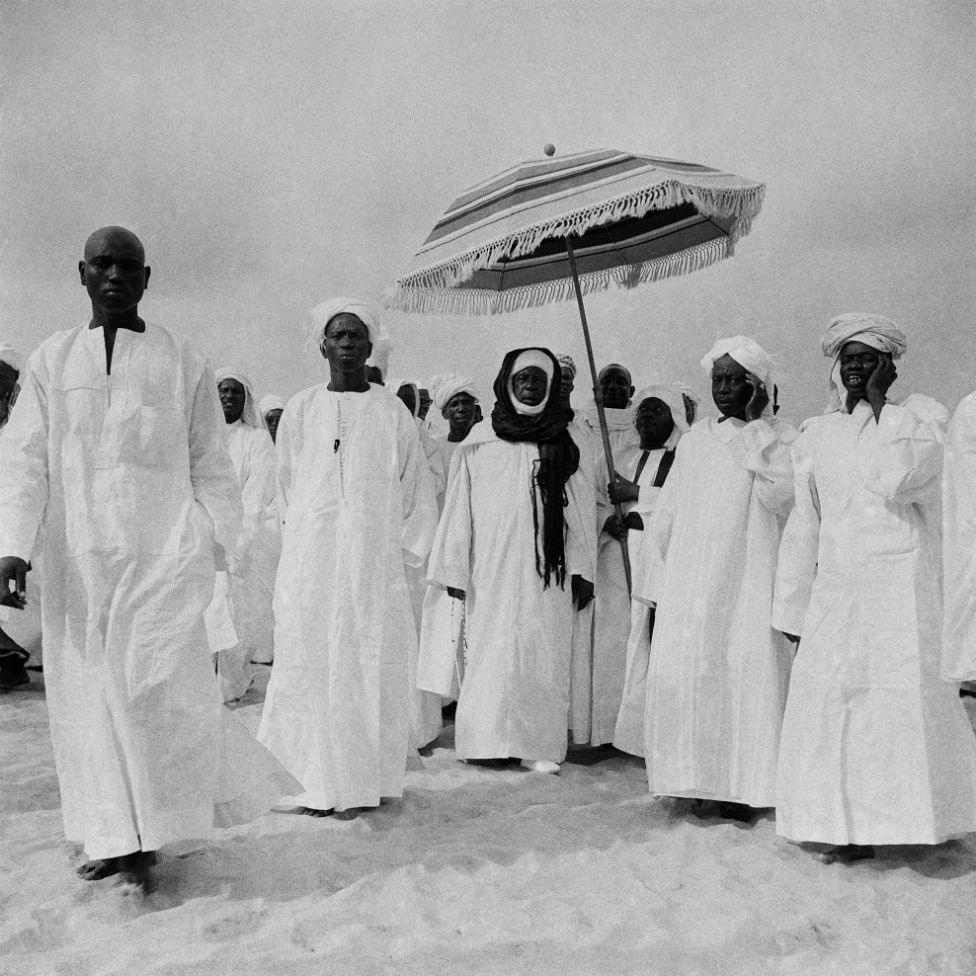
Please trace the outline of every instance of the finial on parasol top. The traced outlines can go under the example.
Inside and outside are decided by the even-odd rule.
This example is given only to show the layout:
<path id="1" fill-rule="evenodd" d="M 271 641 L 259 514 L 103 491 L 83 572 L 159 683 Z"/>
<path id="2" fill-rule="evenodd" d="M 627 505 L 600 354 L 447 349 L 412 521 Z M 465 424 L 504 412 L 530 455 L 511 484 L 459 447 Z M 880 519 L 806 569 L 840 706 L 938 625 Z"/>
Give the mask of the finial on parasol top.
<path id="1" fill-rule="evenodd" d="M 555 147 L 552 143 L 548 143 L 543 147 L 543 151 L 546 156 L 552 157 L 555 153 Z"/>

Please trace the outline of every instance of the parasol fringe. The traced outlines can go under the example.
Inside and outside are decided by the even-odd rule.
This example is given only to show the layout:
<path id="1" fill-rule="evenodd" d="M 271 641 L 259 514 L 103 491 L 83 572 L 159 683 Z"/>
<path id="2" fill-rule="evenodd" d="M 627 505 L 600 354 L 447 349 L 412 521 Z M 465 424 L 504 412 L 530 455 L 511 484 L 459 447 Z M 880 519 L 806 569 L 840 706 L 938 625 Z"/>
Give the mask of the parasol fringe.
<path id="1" fill-rule="evenodd" d="M 387 301 L 389 307 L 412 313 L 455 315 L 477 315 L 498 314 L 547 305 L 571 299 L 575 294 L 572 278 L 561 278 L 550 282 L 503 291 L 442 287 L 432 290 L 413 283 L 399 283 Z M 617 287 L 631 288 L 642 284 L 691 273 L 709 266 L 731 256 L 734 244 L 730 238 L 721 238 L 678 253 L 632 265 L 616 267 L 580 275 L 580 287 L 584 295 Z"/>
<path id="2" fill-rule="evenodd" d="M 668 181 L 530 226 L 441 263 L 407 275 L 398 282 L 395 295 L 399 297 L 405 290 L 453 288 L 467 280 L 478 270 L 490 267 L 504 258 L 516 258 L 533 252 L 544 240 L 557 237 L 580 236 L 592 227 L 625 219 L 642 217 L 652 209 L 665 209 L 687 203 L 693 204 L 703 215 L 732 221 L 730 236 L 732 246 L 750 230 L 752 220 L 760 210 L 766 188 L 761 183 L 749 188 L 718 189 L 676 181 Z"/>

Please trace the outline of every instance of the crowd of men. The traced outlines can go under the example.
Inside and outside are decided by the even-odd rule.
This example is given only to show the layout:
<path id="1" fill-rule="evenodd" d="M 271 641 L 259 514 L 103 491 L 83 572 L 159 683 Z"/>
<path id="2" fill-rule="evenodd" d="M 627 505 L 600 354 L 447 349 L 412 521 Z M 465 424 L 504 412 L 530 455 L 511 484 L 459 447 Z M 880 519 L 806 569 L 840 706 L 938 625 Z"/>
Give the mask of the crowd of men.
<path id="1" fill-rule="evenodd" d="M 570 742 L 643 756 L 651 793 L 692 814 L 748 821 L 772 807 L 781 836 L 817 844 L 824 862 L 871 858 L 875 845 L 934 844 L 976 829 L 976 741 L 959 697 L 960 683 L 976 679 L 976 393 L 962 402 L 954 417 L 928 396 L 889 397 L 907 339 L 889 319 L 859 312 L 832 319 L 823 340 L 833 394 L 828 410 L 796 428 L 777 417 L 773 359 L 743 335 L 717 342 L 701 360 L 719 416 L 697 418 L 698 397 L 679 383 L 636 388 L 626 367 L 611 363 L 598 374 L 597 402 L 573 406 L 575 364 L 539 346 L 509 351 L 486 398 L 468 376 L 438 375 L 426 387 L 387 376 L 390 342 L 372 305 L 344 297 L 312 310 L 312 343 L 328 363 L 329 379 L 290 398 L 256 398 L 250 378 L 232 367 L 214 371 L 186 339 L 138 316 L 149 273 L 138 237 L 110 226 L 91 235 L 78 269 L 93 306 L 91 322 L 46 339 L 24 365 L 8 346 L 0 351 L 0 502 L 0 602 L 18 611 L 41 590 L 45 680 L 66 834 L 86 850 L 85 879 L 117 874 L 145 888 L 157 850 L 289 803 L 311 816 L 352 817 L 402 793 L 407 770 L 441 732 L 442 708 L 456 701 L 454 750 L 463 761 L 557 774 Z M 272 666 L 256 743 L 221 705 L 245 694 L 258 664 Z M 9 689 L 24 681 L 25 650 L 0 629 L 0 679 Z"/>

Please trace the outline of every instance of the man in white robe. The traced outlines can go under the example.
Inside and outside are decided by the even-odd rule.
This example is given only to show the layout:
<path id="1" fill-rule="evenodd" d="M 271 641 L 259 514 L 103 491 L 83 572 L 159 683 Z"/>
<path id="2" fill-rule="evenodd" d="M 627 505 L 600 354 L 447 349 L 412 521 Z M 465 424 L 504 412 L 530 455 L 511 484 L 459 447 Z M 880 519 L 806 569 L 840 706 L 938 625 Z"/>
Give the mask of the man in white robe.
<path id="1" fill-rule="evenodd" d="M 233 549 L 240 520 L 240 495 L 227 451 L 211 368 L 183 337 L 139 318 L 137 307 L 150 276 L 141 242 L 125 228 L 107 227 L 90 235 L 78 271 L 92 303 L 92 321 L 52 336 L 29 358 L 18 403 L 0 443 L 0 603 L 23 608 L 29 559 L 43 575 L 42 611 L 45 640 L 45 683 L 66 836 L 82 844 L 90 860 L 79 872 L 89 880 L 116 873 L 144 887 L 156 849 L 171 842 L 208 837 L 215 822 L 222 712 L 209 660 L 203 616 L 213 588 L 215 558 Z"/>
<path id="2" fill-rule="evenodd" d="M 776 582 L 773 626 L 800 640 L 784 718 L 778 780 L 777 832 L 790 839 L 831 845 L 820 859 L 844 862 L 872 856 L 874 844 L 933 844 L 976 828 L 976 743 L 954 684 L 941 680 L 940 481 L 947 410 L 927 397 L 913 396 L 896 405 L 886 395 L 897 374 L 893 361 L 906 350 L 904 334 L 887 319 L 876 315 L 852 313 L 832 319 L 823 341 L 824 354 L 832 359 L 833 396 L 829 413 L 807 421 L 793 448 L 797 503 L 783 536 Z"/>
<path id="3" fill-rule="evenodd" d="M 411 700 L 408 673 L 417 638 L 403 562 L 421 565 L 428 553 L 437 521 L 434 495 L 414 420 L 401 402 L 384 388 L 367 382 L 365 364 L 379 327 L 376 312 L 366 303 L 340 297 L 313 309 L 313 340 L 329 362 L 330 380 L 293 396 L 286 407 L 278 430 L 277 461 L 279 504 L 283 522 L 282 551 L 275 591 L 275 660 L 258 737 L 306 788 L 295 800 L 313 817 L 334 811 L 349 816 L 402 793 L 409 742 Z"/>
<path id="4" fill-rule="evenodd" d="M 272 442 L 276 442 L 277 428 L 286 402 L 282 398 L 273 394 L 265 394 L 258 403 L 258 413 L 271 436 Z"/>
<path id="5" fill-rule="evenodd" d="M 774 807 L 777 752 L 792 651 L 787 640 L 771 628 L 770 613 L 781 522 L 792 505 L 793 483 L 788 444 L 796 432 L 770 415 L 771 361 L 767 353 L 750 338 L 738 336 L 718 342 L 701 362 L 711 381 L 713 399 L 722 417 L 697 422 L 678 444 L 675 461 L 644 534 L 640 564 L 634 578 L 634 598 L 657 607 L 648 668 L 645 719 L 645 760 L 651 793 L 699 799 L 698 810 L 741 820 L 751 820 L 755 808 Z"/>
<path id="6" fill-rule="evenodd" d="M 207 617 L 212 652 L 217 655 L 218 684 L 225 702 L 240 699 L 252 682 L 251 662 L 269 664 L 273 659 L 273 624 L 272 603 L 274 580 L 280 548 L 277 510 L 275 500 L 275 452 L 255 403 L 252 384 L 242 370 L 222 368 L 216 371 L 216 382 L 224 417 L 228 449 L 240 486 L 244 521 L 234 551 L 228 554 L 228 570 L 217 572 L 214 596 Z"/>
<path id="7" fill-rule="evenodd" d="M 688 431 L 686 403 L 680 389 L 674 386 L 652 386 L 644 389 L 635 398 L 635 426 L 640 437 L 641 453 L 634 470 L 624 479 L 618 466 L 618 479 L 608 486 L 610 499 L 621 503 L 625 510 L 624 526 L 627 536 L 632 567 L 640 567 L 645 526 L 649 525 L 657 500 L 671 470 L 680 438 Z M 626 665 L 619 689 L 597 685 L 594 697 L 594 712 L 598 703 L 605 709 L 609 700 L 619 703 L 612 743 L 617 749 L 639 756 L 644 756 L 644 728 L 647 688 L 646 684 L 654 611 L 645 603 L 633 599 L 630 610 L 628 639 L 625 643 Z M 606 677 L 616 679 L 616 673 L 605 673 Z"/>
<path id="8" fill-rule="evenodd" d="M 592 599 L 593 557 L 588 548 L 577 493 L 585 473 L 579 470 L 579 452 L 567 430 L 570 412 L 560 406 L 559 363 L 547 349 L 524 349 L 508 353 L 494 386 L 496 402 L 490 423 L 470 433 L 455 454 L 445 507 L 431 556 L 428 580 L 466 603 L 466 661 L 455 720 L 455 748 L 459 758 L 471 760 L 520 759 L 529 770 L 556 774 L 566 754 L 573 610 Z"/>
<path id="9" fill-rule="evenodd" d="M 434 689 L 439 699 L 456 700 L 462 680 L 464 601 L 452 598 L 442 586 L 427 585 L 423 601 L 420 630 L 420 656 L 418 670 L 418 683 L 424 688 Z M 430 389 L 434 406 L 448 424 L 448 429 L 431 435 L 440 455 L 444 471 L 451 474 L 454 453 L 471 431 L 475 417 L 474 409 L 478 401 L 478 390 L 472 378 L 455 374 L 442 374 L 431 378 Z M 447 479 L 437 493 L 438 513 L 443 511 Z"/>
<path id="10" fill-rule="evenodd" d="M 947 681 L 964 683 L 966 693 L 972 695 L 976 690 L 976 392 L 962 399 L 952 418 L 945 447 L 943 523 L 944 609 L 943 665 L 942 674 Z"/>

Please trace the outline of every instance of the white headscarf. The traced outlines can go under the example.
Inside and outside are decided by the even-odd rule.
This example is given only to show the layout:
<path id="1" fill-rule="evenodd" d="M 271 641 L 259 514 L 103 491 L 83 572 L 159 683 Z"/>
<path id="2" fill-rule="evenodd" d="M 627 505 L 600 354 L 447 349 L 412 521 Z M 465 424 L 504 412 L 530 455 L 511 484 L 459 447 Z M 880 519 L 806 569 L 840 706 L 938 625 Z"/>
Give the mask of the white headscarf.
<path id="1" fill-rule="evenodd" d="M 826 412 L 832 412 L 841 408 L 846 403 L 846 391 L 840 377 L 840 352 L 848 342 L 858 342 L 890 355 L 894 359 L 900 358 L 907 350 L 907 337 L 892 321 L 881 315 L 870 313 L 846 313 L 833 318 L 828 324 L 827 330 L 822 339 L 822 351 L 825 356 L 833 358 L 830 374 L 830 393 Z"/>
<path id="2" fill-rule="evenodd" d="M 540 349 L 532 348 L 523 351 L 515 360 L 509 373 L 508 390 L 510 401 L 516 413 L 523 416 L 533 416 L 542 413 L 545 409 L 553 377 L 554 369 L 552 359 Z M 542 369 L 546 375 L 546 385 L 545 392 L 539 403 L 533 406 L 521 403 L 515 396 L 513 384 L 514 376 L 522 370 L 533 366 Z"/>
<path id="3" fill-rule="evenodd" d="M 414 381 L 407 379 L 393 377 L 385 379 L 385 386 L 388 392 L 397 397 L 400 389 L 404 386 L 408 386 L 413 388 L 415 400 L 413 412 L 413 417 L 418 420 L 420 405 L 419 388 L 418 384 Z"/>
<path id="4" fill-rule="evenodd" d="M 772 393 L 774 363 L 772 357 L 754 340 L 748 337 L 739 335 L 717 341 L 712 348 L 701 360 L 701 367 L 710 375 L 716 361 L 726 355 L 730 357 L 748 371 L 758 377 Z"/>
<path id="5" fill-rule="evenodd" d="M 6 364 L 19 373 L 23 368 L 23 358 L 19 352 L 12 346 L 0 340 L 0 361 Z"/>
<path id="6" fill-rule="evenodd" d="M 244 388 L 245 394 L 244 408 L 240 419 L 242 423 L 261 429 L 266 429 L 263 413 L 258 410 L 253 393 L 253 387 L 248 377 L 242 371 L 229 367 L 225 367 L 215 371 L 216 382 L 218 387 L 222 381 L 229 379 L 237 381 Z"/>
<path id="7" fill-rule="evenodd" d="M 262 418 L 266 417 L 268 413 L 274 410 L 283 410 L 285 406 L 285 400 L 278 396 L 273 394 L 267 394 L 259 400 L 258 410 Z"/>
<path id="8" fill-rule="evenodd" d="M 689 427 L 686 416 L 682 389 L 677 383 L 668 385 L 654 385 L 643 388 L 635 395 L 633 402 L 636 421 L 636 412 L 643 400 L 654 397 L 660 400 L 668 406 L 674 423 L 674 429 L 664 447 L 672 448 L 676 445 L 681 436 L 688 431 Z"/>
<path id="9" fill-rule="evenodd" d="M 472 377 L 455 374 L 440 374 L 431 378 L 429 385 L 429 390 L 433 404 L 438 411 L 442 412 L 449 400 L 459 393 L 465 392 L 469 394 L 477 401 L 479 397 L 478 390 Z"/>
<path id="10" fill-rule="evenodd" d="M 368 302 L 358 299 L 341 296 L 321 303 L 313 308 L 310 312 L 311 325 L 310 330 L 310 339 L 317 348 L 321 348 L 328 323 L 338 314 L 348 313 L 356 316 L 367 329 L 370 343 L 375 347 L 382 335 L 378 311 Z"/>

